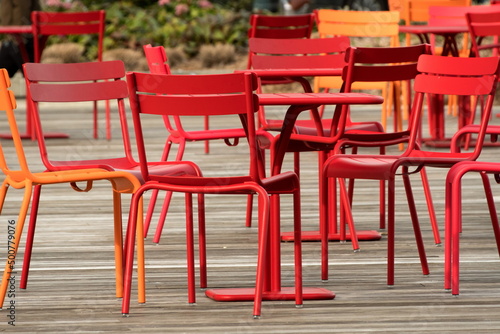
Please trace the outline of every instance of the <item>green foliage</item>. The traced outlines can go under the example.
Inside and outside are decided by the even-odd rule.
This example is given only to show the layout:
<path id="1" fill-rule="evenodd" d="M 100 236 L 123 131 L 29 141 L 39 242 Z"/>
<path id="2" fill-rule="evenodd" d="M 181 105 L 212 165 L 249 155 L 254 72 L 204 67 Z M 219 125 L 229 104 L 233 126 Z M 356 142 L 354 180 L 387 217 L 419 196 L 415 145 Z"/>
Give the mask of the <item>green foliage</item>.
<path id="1" fill-rule="evenodd" d="M 248 24 L 250 11 L 245 9 L 251 6 L 252 0 L 220 0 L 215 3 L 204 0 L 162 0 L 158 1 L 146 0 L 108 1 L 82 0 L 84 1 L 73 1 L 70 8 L 55 6 L 47 7 L 46 10 L 69 11 L 106 9 L 106 34 L 104 49 L 108 50 L 116 48 L 125 48 L 140 49 L 145 44 L 162 45 L 168 47 L 176 47 L 181 46 L 188 55 L 193 56 L 197 54 L 201 45 L 207 44 L 226 43 L 241 47 L 246 44 Z M 72 40 L 87 44 L 91 42 L 83 36 L 75 36 Z M 96 51 L 95 46 L 87 56 L 91 58 Z"/>

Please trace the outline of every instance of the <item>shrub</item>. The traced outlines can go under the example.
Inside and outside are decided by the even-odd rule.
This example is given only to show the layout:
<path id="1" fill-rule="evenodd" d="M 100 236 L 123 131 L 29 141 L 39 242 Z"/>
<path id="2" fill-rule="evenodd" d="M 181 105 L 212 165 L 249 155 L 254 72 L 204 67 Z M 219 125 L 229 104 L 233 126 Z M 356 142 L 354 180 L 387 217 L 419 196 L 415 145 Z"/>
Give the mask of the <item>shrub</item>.
<path id="1" fill-rule="evenodd" d="M 231 44 L 238 48 L 242 48 L 246 45 L 248 24 L 250 11 L 243 9 L 251 4 L 251 0 L 238 1 L 232 0 L 220 1 L 213 3 L 206 0 L 165 0 L 91 1 L 87 0 L 66 2 L 62 0 L 47 0 L 45 10 L 62 11 L 95 10 L 102 9 L 106 10 L 106 37 L 103 45 L 106 50 L 121 48 L 141 49 L 143 44 L 161 45 L 172 48 L 181 47 L 186 54 L 190 57 L 197 55 L 201 46 L 208 44 Z M 97 51 L 95 45 L 95 39 L 87 36 L 71 36 L 63 40 L 81 43 L 86 46 L 86 58 L 94 58 Z M 60 42 L 62 38 L 54 40 Z"/>

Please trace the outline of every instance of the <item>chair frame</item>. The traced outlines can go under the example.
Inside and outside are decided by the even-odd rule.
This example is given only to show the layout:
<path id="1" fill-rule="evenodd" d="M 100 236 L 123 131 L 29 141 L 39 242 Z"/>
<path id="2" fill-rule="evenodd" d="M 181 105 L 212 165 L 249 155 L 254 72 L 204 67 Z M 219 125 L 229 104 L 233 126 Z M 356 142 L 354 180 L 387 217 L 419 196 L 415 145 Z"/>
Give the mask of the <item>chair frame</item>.
<path id="1" fill-rule="evenodd" d="M 257 77 L 250 73 L 241 73 L 191 76 L 187 75 L 159 75 L 130 72 L 126 75 L 130 94 L 130 101 L 142 175 L 145 182 L 133 197 L 127 234 L 125 266 L 124 295 L 121 313 L 128 316 L 129 310 L 136 230 L 135 217 L 139 202 L 143 192 L 150 189 L 180 192 L 186 193 L 186 230 L 191 231 L 193 223 L 191 194 L 259 194 L 259 217 L 258 260 L 253 315 L 258 318 L 261 313 L 261 303 L 264 290 L 264 268 L 269 240 L 269 225 L 279 226 L 279 211 L 272 211 L 277 205 L 271 205 L 270 201 L 278 201 L 278 194 L 287 193 L 293 195 L 294 209 L 294 229 L 296 236 L 294 244 L 295 254 L 295 305 L 302 305 L 301 254 L 300 229 L 300 189 L 297 175 L 290 171 L 266 178 L 261 153 L 258 148 L 254 115 L 258 109 L 257 95 L 253 94 L 257 87 Z M 200 105 L 211 105 L 211 112 L 208 107 L 205 114 L 239 115 L 248 137 L 250 160 L 249 175 L 241 176 L 201 177 L 166 177 L 152 175 L 149 170 L 141 120 L 143 114 L 190 116 L 200 116 Z M 195 303 L 194 284 L 194 266 L 193 249 L 188 247 L 188 302 Z M 203 201 L 199 206 L 199 225 L 205 227 Z M 200 268 L 201 288 L 206 288 L 206 268 Z M 200 255 L 205 256 L 204 245 L 200 244 Z M 151 82 L 158 83 L 151 86 Z"/>

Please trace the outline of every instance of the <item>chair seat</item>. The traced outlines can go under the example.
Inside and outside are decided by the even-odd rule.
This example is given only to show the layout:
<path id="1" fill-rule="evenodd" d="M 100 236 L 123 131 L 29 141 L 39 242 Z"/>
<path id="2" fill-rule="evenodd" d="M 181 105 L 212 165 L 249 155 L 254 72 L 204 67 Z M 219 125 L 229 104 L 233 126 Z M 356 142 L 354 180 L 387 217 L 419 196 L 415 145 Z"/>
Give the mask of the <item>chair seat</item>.
<path id="1" fill-rule="evenodd" d="M 416 166 L 449 167 L 469 157 L 471 153 L 464 153 L 434 152 L 414 150 L 409 156 L 401 157 L 402 156 L 360 155 L 339 155 L 331 157 L 326 165 L 325 173 L 327 177 L 367 179 L 385 180 L 389 180 L 399 166 Z"/>

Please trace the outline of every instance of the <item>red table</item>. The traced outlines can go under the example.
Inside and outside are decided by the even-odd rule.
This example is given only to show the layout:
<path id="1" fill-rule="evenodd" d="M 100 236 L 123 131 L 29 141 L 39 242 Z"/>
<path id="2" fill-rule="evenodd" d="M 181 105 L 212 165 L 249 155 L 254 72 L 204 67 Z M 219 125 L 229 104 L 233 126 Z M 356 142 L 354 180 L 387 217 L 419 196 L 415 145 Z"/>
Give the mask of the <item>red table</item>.
<path id="1" fill-rule="evenodd" d="M 30 58 L 26 49 L 26 45 L 24 44 L 23 35 L 28 34 L 32 34 L 33 30 L 31 25 L 21 25 L 19 26 L 0 26 L 0 34 L 8 34 L 13 36 L 16 40 L 18 44 L 19 49 L 24 62 L 30 62 Z M 29 104 L 27 101 L 26 110 L 26 132 L 20 134 L 22 139 L 34 139 L 34 134 L 31 119 L 31 113 Z M 62 133 L 46 133 L 45 136 L 47 138 L 67 138 L 69 135 Z M 5 134 L 0 134 L 0 138 L 11 139 L 12 137 L 10 133 Z"/>
<path id="2" fill-rule="evenodd" d="M 255 69 L 249 70 L 261 78 L 285 77 L 292 80 L 302 83 L 304 88 L 305 92 L 312 92 L 309 82 L 305 77 L 318 76 L 341 76 L 344 68 L 301 68 L 299 69 Z M 356 231 L 357 240 L 377 240 L 381 239 L 381 235 L 378 231 L 372 230 Z M 304 231 L 302 234 L 302 241 L 321 241 L 321 235 L 319 231 Z M 336 225 L 332 222 L 329 227 L 329 241 L 335 241 L 344 240 L 338 230 Z M 286 145 L 283 144 L 281 149 L 280 156 L 276 157 L 274 164 L 276 169 L 271 173 L 279 173 L 286 149 Z M 282 241 L 293 241 L 293 232 L 285 232 L 281 234 Z M 266 102 L 270 105 L 283 105 L 282 101 L 276 99 L 274 103 Z M 289 138 L 294 127 L 289 127 L 285 130 L 288 131 L 287 135 Z M 316 123 L 319 129 L 320 125 L 319 115 L 316 115 Z M 345 236 L 345 240 L 353 240 L 349 232 Z M 337 104 L 335 103 L 324 103 L 327 104 Z M 319 154 L 325 154 L 320 151 Z M 356 244 L 352 245 L 357 248 Z M 314 108 L 310 106 L 308 108 Z"/>
<path id="3" fill-rule="evenodd" d="M 367 104 L 381 104 L 383 101 L 382 97 L 360 93 L 293 93 L 291 94 L 258 94 L 260 105 L 286 105 L 290 106 L 287 111 L 284 120 L 284 125 L 280 135 L 274 160 L 272 164 L 272 173 L 275 174 L 280 172 L 284 156 L 297 118 L 301 112 L 324 105 Z M 266 289 L 263 296 L 263 300 L 295 300 L 295 294 L 294 288 L 283 288 L 281 285 L 281 274 L 280 245 L 281 241 L 279 224 L 272 224 L 270 231 L 270 241 L 267 264 L 270 266 L 266 271 L 268 276 Z M 205 291 L 208 297 L 218 301 L 252 301 L 254 298 L 254 288 L 230 288 L 228 289 L 212 289 Z M 303 288 L 303 299 L 308 300 L 320 300 L 333 299 L 336 295 L 332 292 L 323 288 Z"/>
<path id="4" fill-rule="evenodd" d="M 441 55 L 459 57 L 459 50 L 456 39 L 458 35 L 468 32 L 468 26 L 449 26 L 427 25 L 409 25 L 405 26 L 400 26 L 399 31 L 403 33 L 415 34 L 419 39 L 421 43 L 431 43 L 430 35 L 436 35 L 444 37 L 442 52 Z M 450 139 L 445 137 L 444 103 L 443 96 L 433 96 L 430 101 L 429 120 L 430 138 L 423 138 L 422 140 L 427 146 L 444 147 L 449 147 Z M 459 127 L 467 123 L 470 116 L 470 109 L 465 99 L 459 98 Z"/>

